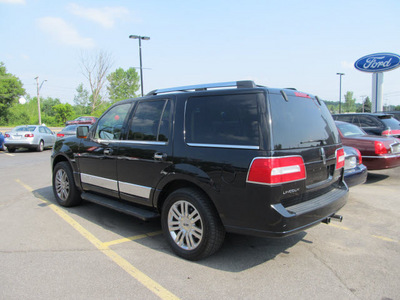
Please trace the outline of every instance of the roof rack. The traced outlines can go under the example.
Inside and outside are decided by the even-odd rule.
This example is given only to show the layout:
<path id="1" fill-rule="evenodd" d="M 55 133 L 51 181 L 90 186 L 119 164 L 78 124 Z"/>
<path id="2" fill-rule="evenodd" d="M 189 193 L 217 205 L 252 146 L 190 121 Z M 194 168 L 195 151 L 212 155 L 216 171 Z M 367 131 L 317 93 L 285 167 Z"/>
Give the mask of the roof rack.
<path id="1" fill-rule="evenodd" d="M 211 88 L 223 88 L 227 87 L 248 88 L 253 88 L 257 87 L 255 83 L 253 81 L 247 80 L 249 81 L 239 81 L 229 82 L 213 83 L 196 85 L 186 86 L 177 87 L 161 89 L 154 90 L 148 93 L 147 96 L 155 95 L 163 93 L 177 92 L 178 91 L 182 92 L 186 92 L 190 90 L 200 91 L 204 91 Z"/>

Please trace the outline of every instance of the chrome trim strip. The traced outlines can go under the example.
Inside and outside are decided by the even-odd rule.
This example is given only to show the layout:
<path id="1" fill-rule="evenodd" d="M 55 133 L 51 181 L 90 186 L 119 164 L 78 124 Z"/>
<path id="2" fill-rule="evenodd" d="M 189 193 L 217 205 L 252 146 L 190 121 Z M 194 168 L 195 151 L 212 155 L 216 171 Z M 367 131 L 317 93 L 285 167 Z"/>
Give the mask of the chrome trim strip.
<path id="1" fill-rule="evenodd" d="M 392 158 L 400 158 L 400 154 L 392 154 L 394 155 L 378 156 L 362 156 L 363 160 L 365 158 L 381 158 L 385 159 Z"/>
<path id="2" fill-rule="evenodd" d="M 130 140 L 120 140 L 119 143 L 124 144 L 138 144 L 155 145 L 166 145 L 169 143 L 167 142 L 152 141 L 148 141 Z"/>
<path id="3" fill-rule="evenodd" d="M 91 175 L 83 173 L 81 173 L 81 182 L 98 186 L 112 190 L 117 191 L 118 191 L 118 182 L 115 180 L 105 178 Z"/>
<path id="4" fill-rule="evenodd" d="M 154 145 L 167 145 L 168 143 L 168 142 L 150 141 L 129 140 L 109 140 L 97 139 L 96 142 L 102 144 L 116 143 L 125 144 L 137 144 Z"/>
<path id="5" fill-rule="evenodd" d="M 150 197 L 151 188 L 149 187 L 138 185 L 133 184 L 124 182 L 118 182 L 119 186 L 120 192 L 144 198 L 149 199 Z"/>
<path id="6" fill-rule="evenodd" d="M 221 148 L 240 149 L 246 149 L 255 150 L 259 150 L 260 148 L 259 146 L 243 145 L 234 145 L 216 144 L 210 144 L 192 143 L 187 143 L 188 146 L 197 147 L 204 147 L 217 148 Z"/>

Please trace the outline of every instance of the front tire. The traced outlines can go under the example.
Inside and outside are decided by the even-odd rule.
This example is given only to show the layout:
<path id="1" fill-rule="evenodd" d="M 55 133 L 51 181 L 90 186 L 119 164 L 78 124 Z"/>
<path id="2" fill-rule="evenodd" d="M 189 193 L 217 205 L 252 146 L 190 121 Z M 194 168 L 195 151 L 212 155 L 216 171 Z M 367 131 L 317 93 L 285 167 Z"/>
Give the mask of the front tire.
<path id="1" fill-rule="evenodd" d="M 58 163 L 55 167 L 53 171 L 53 176 L 52 180 L 53 186 L 53 192 L 56 199 L 58 203 L 62 206 L 69 207 L 79 205 L 82 201 L 79 190 L 76 187 L 73 177 L 72 171 L 70 166 L 67 162 L 63 161 L 63 162 Z"/>
<path id="2" fill-rule="evenodd" d="M 184 188 L 176 191 L 168 196 L 163 206 L 161 220 L 163 232 L 169 244 L 174 252 L 181 257 L 190 260 L 198 260 L 209 256 L 216 252 L 222 246 L 225 235 L 225 230 L 215 209 L 211 204 L 210 200 L 202 193 L 196 190 L 188 188 Z"/>

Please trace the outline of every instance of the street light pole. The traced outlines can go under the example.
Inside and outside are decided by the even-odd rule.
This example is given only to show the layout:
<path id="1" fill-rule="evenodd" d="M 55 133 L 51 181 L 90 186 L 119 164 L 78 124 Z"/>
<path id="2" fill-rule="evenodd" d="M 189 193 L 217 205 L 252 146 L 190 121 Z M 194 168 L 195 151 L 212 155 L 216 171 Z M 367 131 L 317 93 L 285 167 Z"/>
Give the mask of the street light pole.
<path id="1" fill-rule="evenodd" d="M 38 76 L 36 77 L 35 78 L 37 82 L 37 95 L 38 109 L 38 113 L 39 125 L 43 124 L 42 123 L 41 120 L 41 116 L 40 99 L 40 95 L 39 93 L 42 86 L 45 81 L 46 81 L 48 80 L 43 80 L 41 84 L 40 85 L 39 87 L 39 76 Z"/>
<path id="2" fill-rule="evenodd" d="M 340 76 L 340 83 L 339 98 L 339 113 L 341 113 L 341 94 L 342 80 L 342 76 L 346 74 L 344 73 L 337 73 L 335 74 Z"/>
<path id="3" fill-rule="evenodd" d="M 140 65 L 140 69 L 141 87 L 141 95 L 143 98 L 143 73 L 142 62 L 141 45 L 141 40 L 150 40 L 150 37 L 145 36 L 131 35 L 130 34 L 129 38 L 134 39 L 138 39 L 139 41 L 139 49 Z"/>

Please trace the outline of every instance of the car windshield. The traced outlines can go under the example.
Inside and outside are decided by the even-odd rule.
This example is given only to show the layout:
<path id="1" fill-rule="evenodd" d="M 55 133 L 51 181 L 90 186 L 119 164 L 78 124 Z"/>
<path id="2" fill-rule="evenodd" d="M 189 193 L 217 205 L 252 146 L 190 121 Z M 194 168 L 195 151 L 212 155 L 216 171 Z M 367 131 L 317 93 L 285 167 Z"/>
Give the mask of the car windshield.
<path id="1" fill-rule="evenodd" d="M 391 116 L 387 116 L 389 117 L 380 118 L 383 123 L 385 123 L 385 125 L 391 129 L 400 129 L 400 122 L 398 120 Z"/>
<path id="2" fill-rule="evenodd" d="M 343 123 L 341 124 L 337 124 L 337 126 L 342 134 L 342 135 L 346 137 L 350 136 L 354 136 L 365 135 L 365 133 L 362 129 L 355 125 L 347 123 Z"/>
<path id="3" fill-rule="evenodd" d="M 36 128 L 36 126 L 20 126 L 22 127 L 17 127 L 12 130 L 15 131 L 19 132 L 23 131 L 31 131 L 31 132 L 35 130 Z"/>

